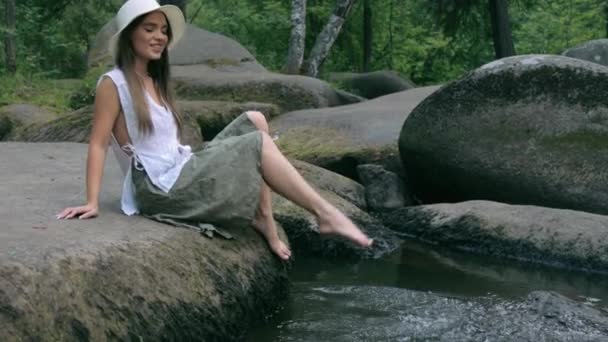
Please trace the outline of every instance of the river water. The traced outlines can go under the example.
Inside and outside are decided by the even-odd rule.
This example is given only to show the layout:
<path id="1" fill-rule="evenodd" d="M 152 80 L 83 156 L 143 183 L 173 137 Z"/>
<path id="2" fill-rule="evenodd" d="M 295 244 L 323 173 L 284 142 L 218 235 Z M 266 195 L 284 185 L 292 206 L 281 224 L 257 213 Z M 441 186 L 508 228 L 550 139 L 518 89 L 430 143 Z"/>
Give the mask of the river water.
<path id="1" fill-rule="evenodd" d="M 289 300 L 264 325 L 256 327 L 248 336 L 249 341 L 392 341 L 460 340 L 465 336 L 489 336 L 482 330 L 496 329 L 500 322 L 485 323 L 485 317 L 504 318 L 513 322 L 499 329 L 514 330 L 503 335 L 496 335 L 496 340 L 509 340 L 509 334 L 534 341 L 539 325 L 549 330 L 544 336 L 549 339 L 568 340 L 608 341 L 608 336 L 586 328 L 565 330 L 553 335 L 559 328 L 532 319 L 522 303 L 530 292 L 539 290 L 556 292 L 586 305 L 603 311 L 608 308 L 608 276 L 556 269 L 494 258 L 468 255 L 406 240 L 399 250 L 380 259 L 355 262 L 309 258 L 296 259 L 291 272 L 292 290 Z"/>

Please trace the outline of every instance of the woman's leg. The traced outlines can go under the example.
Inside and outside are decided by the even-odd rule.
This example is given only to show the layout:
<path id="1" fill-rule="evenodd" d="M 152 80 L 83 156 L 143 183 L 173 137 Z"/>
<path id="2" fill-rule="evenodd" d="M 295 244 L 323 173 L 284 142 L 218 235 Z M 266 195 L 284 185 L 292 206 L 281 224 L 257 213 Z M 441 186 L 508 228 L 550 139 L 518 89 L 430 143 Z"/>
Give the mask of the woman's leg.
<path id="1" fill-rule="evenodd" d="M 280 257 L 281 259 L 286 260 L 291 256 L 291 252 L 287 246 L 280 240 L 275 222 L 273 216 L 271 201 L 271 194 L 270 189 L 266 183 L 262 182 L 259 205 L 256 212 L 253 224 L 256 229 L 265 237 L 272 251 Z M 246 113 L 250 121 L 255 125 L 257 129 L 267 134 L 269 130 L 267 122 L 263 114 L 255 111 L 250 111 Z"/>
<path id="2" fill-rule="evenodd" d="M 349 219 L 341 212 L 318 194 L 303 178 L 282 154 L 276 146 L 273 140 L 268 134 L 263 132 L 262 165 L 263 178 L 268 185 L 275 191 L 296 204 L 302 207 L 317 217 L 319 225 L 319 230 L 321 234 L 332 234 L 344 237 L 363 247 L 370 247 L 373 241 L 370 239 Z"/>

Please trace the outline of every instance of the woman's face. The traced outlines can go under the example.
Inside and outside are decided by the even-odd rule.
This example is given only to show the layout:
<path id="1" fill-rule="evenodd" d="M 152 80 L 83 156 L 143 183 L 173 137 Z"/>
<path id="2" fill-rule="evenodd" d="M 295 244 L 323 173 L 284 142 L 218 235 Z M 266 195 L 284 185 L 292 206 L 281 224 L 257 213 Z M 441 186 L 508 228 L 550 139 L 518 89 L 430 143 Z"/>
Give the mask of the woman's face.
<path id="1" fill-rule="evenodd" d="M 148 60 L 155 60 L 160 59 L 164 50 L 169 42 L 167 21 L 165 15 L 159 11 L 148 14 L 138 26 L 134 30 L 131 38 L 133 47 L 136 55 L 141 58 Z"/>

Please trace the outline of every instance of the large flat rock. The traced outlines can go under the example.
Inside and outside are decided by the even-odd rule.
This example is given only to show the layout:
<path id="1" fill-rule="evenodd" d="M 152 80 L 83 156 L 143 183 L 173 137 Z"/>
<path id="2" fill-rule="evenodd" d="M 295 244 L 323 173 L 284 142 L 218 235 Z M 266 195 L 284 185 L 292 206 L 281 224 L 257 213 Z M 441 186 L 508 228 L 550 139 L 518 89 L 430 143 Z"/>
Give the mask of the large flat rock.
<path id="1" fill-rule="evenodd" d="M 81 204 L 85 197 L 84 175 L 87 145 L 71 143 L 0 143 L 0 171 L 2 194 L 0 198 L 0 219 L 3 224 L 0 235 L 0 340 L 72 340 L 141 339 L 148 340 L 239 339 L 246 326 L 274 308 L 287 292 L 286 270 L 269 250 L 262 238 L 252 230 L 227 228 L 237 240 L 209 239 L 189 230 L 160 224 L 140 217 L 126 217 L 118 210 L 122 176 L 113 156 L 108 156 L 104 177 L 100 217 L 92 220 L 56 220 L 54 215 L 65 206 Z"/>
<path id="2" fill-rule="evenodd" d="M 438 86 L 427 86 L 387 95 L 371 100 L 353 104 L 328 108 L 306 109 L 286 113 L 272 120 L 269 127 L 278 138 L 277 143 L 288 156 L 315 164 L 356 179 L 356 164 L 375 163 L 383 164 L 390 169 L 400 168 L 400 163 L 397 144 L 401 127 L 412 110 L 423 100 L 439 88 Z"/>

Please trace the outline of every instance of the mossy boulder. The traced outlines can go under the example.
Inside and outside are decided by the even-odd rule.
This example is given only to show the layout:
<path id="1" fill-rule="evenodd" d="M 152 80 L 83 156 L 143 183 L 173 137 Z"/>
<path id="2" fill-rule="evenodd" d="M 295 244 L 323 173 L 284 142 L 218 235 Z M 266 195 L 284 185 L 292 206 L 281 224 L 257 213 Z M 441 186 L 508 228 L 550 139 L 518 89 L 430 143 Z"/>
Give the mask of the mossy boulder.
<path id="1" fill-rule="evenodd" d="M 562 55 L 573 58 L 575 58 L 592 62 L 606 66 L 608 66 L 608 39 L 598 39 L 594 40 L 588 41 L 574 47 L 568 49 L 563 52 Z"/>
<path id="2" fill-rule="evenodd" d="M 102 190 L 100 217 L 90 220 L 57 220 L 54 215 L 66 206 L 77 205 L 85 200 L 83 189 L 87 145 L 72 143 L 0 143 L 0 171 L 3 176 L 3 195 L 0 199 L 0 219 L 3 223 L 0 255 L 0 341 L 151 340 L 173 340 L 242 341 L 247 328 L 273 312 L 286 298 L 288 290 L 286 267 L 269 249 L 263 238 L 249 227 L 223 227 L 235 236 L 235 240 L 211 239 L 190 230 L 157 223 L 139 216 L 128 217 L 119 212 L 122 173 L 112 158 L 107 160 Z"/>
<path id="3" fill-rule="evenodd" d="M 178 110 L 184 117 L 186 122 L 195 123 L 200 127 L 201 134 L 206 141 L 213 139 L 222 129 L 238 116 L 247 111 L 261 111 L 266 117 L 268 121 L 279 114 L 279 110 L 277 106 L 272 104 L 251 102 L 242 103 L 223 101 L 178 101 Z"/>
<path id="4" fill-rule="evenodd" d="M 203 137 L 207 140 L 211 140 L 219 131 L 240 114 L 248 110 L 259 110 L 266 114 L 269 119 L 277 115 L 278 111 L 277 107 L 269 104 L 257 103 L 240 103 L 216 101 L 177 101 L 178 111 L 182 114 L 184 121 L 183 142 L 197 149 L 201 147 L 203 142 Z M 10 137 L 10 140 L 34 142 L 88 142 L 92 123 L 93 107 L 88 106 L 46 123 L 31 125 L 15 131 Z"/>
<path id="5" fill-rule="evenodd" d="M 381 164 L 390 170 L 397 171 L 401 169 L 397 146 L 400 128 L 412 109 L 426 97 L 435 91 L 439 87 L 432 86 L 412 89 L 356 104 L 331 108 L 300 110 L 284 114 L 271 121 L 270 126 L 273 135 L 278 136 L 277 144 L 286 155 L 332 170 L 353 179 L 357 179 L 356 165 L 370 163 Z"/>
<path id="6" fill-rule="evenodd" d="M 485 199 L 516 204 L 530 204 L 608 214 L 608 189 L 605 185 L 608 178 L 608 84 L 608 68 L 593 63 L 561 56 L 529 55 L 497 60 L 469 73 L 462 78 L 440 89 L 416 107 L 405 122 L 400 135 L 399 148 L 402 160 L 415 194 L 425 202 L 452 202 L 475 199 Z"/>
<path id="7" fill-rule="evenodd" d="M 257 62 L 254 56 L 240 44 L 234 40 L 220 34 L 215 33 L 187 24 L 185 33 L 183 37 L 170 52 L 169 60 L 172 65 L 204 65 L 222 71 L 265 72 L 265 68 Z M 113 63 L 109 55 L 108 44 L 109 38 L 118 30 L 113 18 L 97 33 L 88 56 L 88 64 L 90 68 L 101 65 L 112 65 Z"/>
<path id="8" fill-rule="evenodd" d="M 337 90 L 324 81 L 310 77 L 294 75 L 286 75 L 268 72 L 220 72 L 204 65 L 172 66 L 173 79 L 178 97 L 187 100 L 215 100 L 241 102 L 258 102 L 277 104 L 282 112 L 308 108 L 317 108 L 337 106 L 360 101 L 362 99 Z"/>
<path id="9" fill-rule="evenodd" d="M 414 83 L 402 77 L 396 72 L 388 70 L 383 70 L 365 73 L 347 73 L 343 72 L 337 73 L 330 73 L 328 79 L 330 82 L 339 84 L 341 88 L 368 99 L 371 99 L 386 95 L 411 89 L 417 87 Z"/>
<path id="10" fill-rule="evenodd" d="M 468 201 L 454 204 L 437 204 L 409 207 L 396 210 L 383 216 L 382 221 L 391 229 L 427 242 L 466 252 L 547 265 L 599 273 L 608 273 L 608 217 L 590 213 L 533 206 L 510 205 L 487 201 Z"/>
<path id="11" fill-rule="evenodd" d="M 0 141 L 8 139 L 17 131 L 23 127 L 33 124 L 42 124 L 57 118 L 56 114 L 37 106 L 29 104 L 14 104 L 0 107 Z"/>

